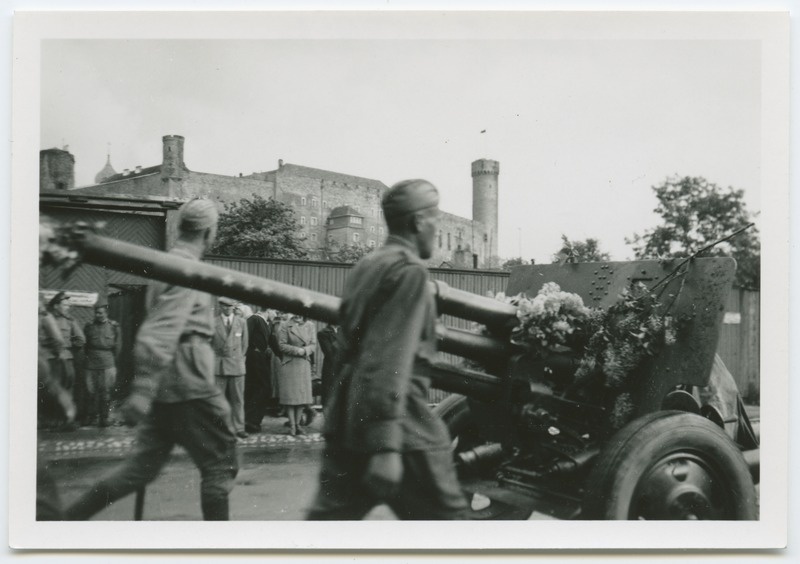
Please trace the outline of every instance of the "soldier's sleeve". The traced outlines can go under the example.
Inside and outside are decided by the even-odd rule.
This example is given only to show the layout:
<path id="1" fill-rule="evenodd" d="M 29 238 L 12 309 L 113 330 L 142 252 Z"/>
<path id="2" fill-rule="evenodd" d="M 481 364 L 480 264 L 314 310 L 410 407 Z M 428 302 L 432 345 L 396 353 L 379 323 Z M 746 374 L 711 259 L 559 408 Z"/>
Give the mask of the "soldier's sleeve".
<path id="1" fill-rule="evenodd" d="M 113 322 L 114 332 L 114 353 L 116 358 L 120 357 L 122 347 L 121 330 L 120 326 L 117 322 Z"/>
<path id="2" fill-rule="evenodd" d="M 62 334 L 55 319 L 51 313 L 47 312 L 41 319 L 42 324 L 44 331 L 48 338 L 48 347 L 57 355 L 59 354 L 69 346 Z"/>
<path id="3" fill-rule="evenodd" d="M 86 339 L 84 334 L 80 326 L 77 321 L 71 320 L 71 341 L 70 346 L 80 348 L 84 347 L 86 343 Z"/>
<path id="4" fill-rule="evenodd" d="M 403 441 L 401 419 L 405 412 L 405 400 L 410 382 L 413 366 L 426 320 L 427 273 L 422 265 L 406 265 L 399 271 L 394 285 L 371 316 L 360 345 L 362 352 L 354 369 L 353 381 L 359 388 L 359 401 L 355 408 L 359 413 L 352 419 L 363 426 L 356 434 L 365 441 L 365 448 L 368 452 L 401 451 Z"/>
<path id="5" fill-rule="evenodd" d="M 163 374 L 171 367 L 178 347 L 181 335 L 193 308 L 195 295 L 193 290 L 177 286 L 167 286 L 164 291 L 154 295 L 149 313 L 138 332 L 134 349 L 135 376 L 131 391 L 150 399 L 154 397 Z"/>

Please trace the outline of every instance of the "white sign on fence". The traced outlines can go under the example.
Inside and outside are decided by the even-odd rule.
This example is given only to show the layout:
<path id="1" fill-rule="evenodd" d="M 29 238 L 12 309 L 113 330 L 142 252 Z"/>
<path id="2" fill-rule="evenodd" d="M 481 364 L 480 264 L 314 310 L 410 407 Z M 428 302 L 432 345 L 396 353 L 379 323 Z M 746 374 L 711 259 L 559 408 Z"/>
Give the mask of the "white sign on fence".
<path id="1" fill-rule="evenodd" d="M 70 306 L 89 307 L 94 306 L 98 299 L 98 292 L 86 292 L 63 290 L 63 291 L 69 299 Z M 62 290 L 40 290 L 40 295 L 46 305 L 56 294 Z"/>

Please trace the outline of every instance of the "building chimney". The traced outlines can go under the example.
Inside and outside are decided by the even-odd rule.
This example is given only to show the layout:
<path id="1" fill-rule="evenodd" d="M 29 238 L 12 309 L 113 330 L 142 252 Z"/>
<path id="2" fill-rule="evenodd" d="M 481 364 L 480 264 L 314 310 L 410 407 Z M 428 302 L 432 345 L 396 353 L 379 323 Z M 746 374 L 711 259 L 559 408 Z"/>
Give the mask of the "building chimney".
<path id="1" fill-rule="evenodd" d="M 278 167 L 279 169 L 283 167 L 284 163 L 283 159 L 279 159 L 278 162 Z"/>
<path id="2" fill-rule="evenodd" d="M 136 165 L 134 173 L 138 174 L 142 172 L 142 168 L 141 165 Z"/>
<path id="3" fill-rule="evenodd" d="M 130 169 L 127 169 L 127 168 L 123 170 L 122 175 L 124 176 L 128 176 L 130 173 Z"/>

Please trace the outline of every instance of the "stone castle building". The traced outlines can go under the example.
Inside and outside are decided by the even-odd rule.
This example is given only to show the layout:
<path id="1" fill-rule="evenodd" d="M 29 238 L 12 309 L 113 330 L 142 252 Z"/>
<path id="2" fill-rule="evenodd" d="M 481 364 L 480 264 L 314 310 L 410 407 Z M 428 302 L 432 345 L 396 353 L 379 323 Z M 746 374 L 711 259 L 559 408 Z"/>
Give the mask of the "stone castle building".
<path id="1" fill-rule="evenodd" d="M 136 166 L 118 173 L 112 166 L 108 154 L 105 166 L 97 174 L 93 185 L 75 188 L 74 175 L 74 157 L 65 149 L 49 149 L 40 151 L 40 191 L 68 190 L 76 194 L 180 201 L 200 196 L 216 200 L 222 210 L 225 204 L 256 195 L 281 201 L 294 209 L 312 258 L 320 258 L 326 246 L 356 244 L 372 247 L 380 245 L 387 235 L 380 205 L 381 199 L 388 186 L 381 181 L 287 163 L 279 160 L 276 170 L 236 176 L 221 175 L 190 170 L 184 162 L 184 137 L 177 135 L 167 135 L 162 138 L 162 163 L 147 167 Z M 443 212 L 433 258 L 429 261 L 432 266 L 448 265 L 457 268 L 486 268 L 497 258 L 498 187 L 499 162 L 481 158 L 472 163 L 473 218 L 469 219 Z"/>

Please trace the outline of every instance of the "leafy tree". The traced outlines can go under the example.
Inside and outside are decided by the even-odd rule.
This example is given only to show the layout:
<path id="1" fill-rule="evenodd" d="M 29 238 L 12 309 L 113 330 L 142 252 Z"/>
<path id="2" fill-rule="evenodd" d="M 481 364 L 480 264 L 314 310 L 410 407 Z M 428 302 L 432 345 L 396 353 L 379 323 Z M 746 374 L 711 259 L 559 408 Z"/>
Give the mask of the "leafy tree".
<path id="1" fill-rule="evenodd" d="M 553 255 L 552 262 L 559 262 L 580 263 L 587 262 L 599 262 L 610 261 L 610 254 L 600 250 L 599 241 L 593 238 L 588 238 L 584 240 L 570 240 L 567 236 L 562 234 L 562 247 L 558 252 Z"/>
<path id="2" fill-rule="evenodd" d="M 523 265 L 531 264 L 524 259 L 520 257 L 515 257 L 507 260 L 502 264 L 500 268 L 506 271 L 510 271 L 512 267 Z"/>
<path id="3" fill-rule="evenodd" d="M 225 212 L 220 215 L 218 232 L 216 241 L 210 252 L 214 254 L 259 258 L 300 259 L 307 258 L 308 254 L 304 246 L 304 239 L 298 235 L 301 231 L 292 208 L 281 202 L 254 194 L 252 199 L 244 198 L 226 205 Z"/>
<path id="4" fill-rule="evenodd" d="M 348 244 L 342 244 L 332 239 L 329 239 L 323 256 L 328 260 L 336 262 L 349 263 L 354 263 L 373 250 L 373 249 L 360 243 Z"/>
<path id="5" fill-rule="evenodd" d="M 636 258 L 679 258 L 688 256 L 710 244 L 725 238 L 752 222 L 753 216 L 747 209 L 744 200 L 744 192 L 730 187 L 724 189 L 700 177 L 672 177 L 653 188 L 659 203 L 654 211 L 662 217 L 662 224 L 641 234 L 635 234 L 625 242 L 633 246 Z M 744 288 L 758 289 L 760 285 L 760 243 L 757 228 L 751 227 L 729 240 L 716 245 L 704 252 L 702 256 L 730 256 L 737 260 L 737 285 Z"/>

